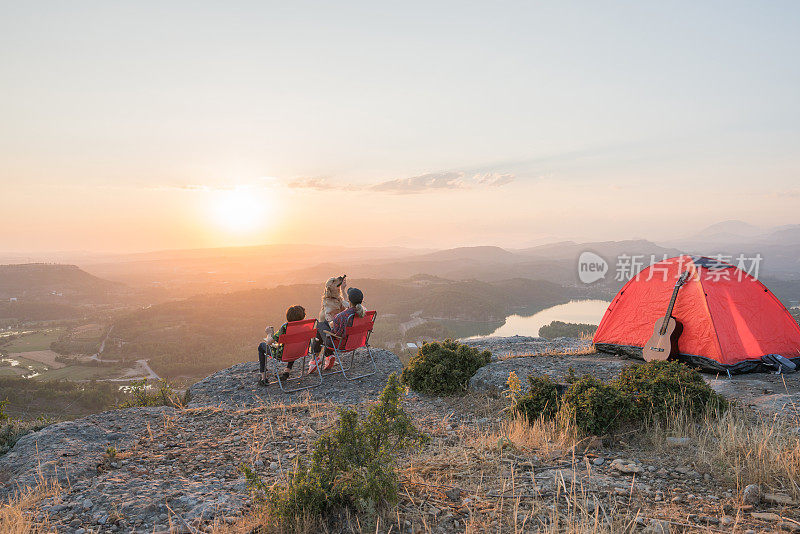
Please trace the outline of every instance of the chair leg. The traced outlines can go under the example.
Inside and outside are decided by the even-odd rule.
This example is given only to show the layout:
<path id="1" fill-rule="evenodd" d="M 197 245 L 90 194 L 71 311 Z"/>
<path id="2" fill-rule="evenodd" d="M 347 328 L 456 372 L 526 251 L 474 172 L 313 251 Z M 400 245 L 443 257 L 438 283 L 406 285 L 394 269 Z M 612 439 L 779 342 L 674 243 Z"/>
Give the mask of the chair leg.
<path id="1" fill-rule="evenodd" d="M 336 363 L 339 367 L 339 370 L 335 371 L 326 371 L 323 376 L 329 376 L 337 374 L 344 372 L 343 371 L 341 364 L 340 354 L 338 350 L 335 346 L 331 347 L 324 346 L 322 353 L 321 351 L 322 364 L 318 364 L 318 369 L 324 365 L 325 358 L 324 355 L 325 349 L 332 349 L 333 353 L 330 355 L 336 358 Z"/>
<path id="2" fill-rule="evenodd" d="M 281 391 L 285 393 L 291 393 L 306 390 L 320 386 L 323 382 L 323 376 L 320 369 L 320 366 L 317 366 L 317 372 L 319 380 L 318 382 L 310 385 L 288 389 L 284 387 L 283 383 L 280 378 L 280 374 L 276 373 L 276 374 Z M 305 374 L 305 365 L 303 365 L 300 376 L 296 378 L 286 380 L 287 386 L 289 381 L 299 381 L 308 376 L 312 376 L 309 374 Z M 305 364 L 305 356 L 303 359 L 303 364 Z"/>
<path id="3" fill-rule="evenodd" d="M 367 344 L 366 348 L 369 359 L 371 363 L 372 369 L 371 371 L 357 376 L 348 376 L 347 373 L 348 371 L 352 370 L 355 351 L 351 352 L 351 357 L 350 366 L 346 369 L 340 364 L 342 374 L 344 375 L 347 380 L 354 380 L 370 376 L 376 373 L 377 367 L 371 352 L 370 348 Z"/>

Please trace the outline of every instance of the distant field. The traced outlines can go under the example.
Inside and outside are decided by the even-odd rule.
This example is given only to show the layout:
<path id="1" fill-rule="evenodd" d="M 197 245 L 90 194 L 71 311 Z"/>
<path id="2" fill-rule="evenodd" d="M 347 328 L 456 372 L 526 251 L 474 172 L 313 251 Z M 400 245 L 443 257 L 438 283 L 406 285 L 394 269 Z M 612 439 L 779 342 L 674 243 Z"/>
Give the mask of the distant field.
<path id="1" fill-rule="evenodd" d="M 15 358 L 23 358 L 44 364 L 45 365 L 52 369 L 58 369 L 64 367 L 64 363 L 59 362 L 54 359 L 60 355 L 50 350 L 42 350 L 40 351 L 32 351 L 15 353 Z"/>
<path id="2" fill-rule="evenodd" d="M 103 336 L 104 330 L 104 326 L 94 323 L 83 325 L 75 328 L 71 331 L 70 335 L 73 340 L 98 340 Z"/>
<path id="3" fill-rule="evenodd" d="M 23 336 L 10 342 L 2 347 L 5 352 L 14 353 L 49 350 L 52 342 L 57 341 L 58 337 L 64 332 L 64 328 L 52 328 Z"/>
<path id="4" fill-rule="evenodd" d="M 5 360 L 12 360 L 19 363 L 16 365 L 0 365 L 0 376 L 11 377 L 15 377 L 30 373 L 34 371 L 38 373 L 42 373 L 47 371 L 47 366 L 46 366 L 40 362 L 22 357 L 17 354 L 9 355 L 9 357 Z"/>
<path id="5" fill-rule="evenodd" d="M 118 377 L 123 374 L 124 370 L 98 366 L 91 366 L 73 365 L 58 369 L 54 369 L 38 375 L 33 379 L 42 381 L 61 380 L 100 380 Z"/>
<path id="6" fill-rule="evenodd" d="M 10 366 L 0 366 L 0 377 L 20 377 L 28 371 L 26 368 L 21 368 L 17 366 L 12 367 Z"/>

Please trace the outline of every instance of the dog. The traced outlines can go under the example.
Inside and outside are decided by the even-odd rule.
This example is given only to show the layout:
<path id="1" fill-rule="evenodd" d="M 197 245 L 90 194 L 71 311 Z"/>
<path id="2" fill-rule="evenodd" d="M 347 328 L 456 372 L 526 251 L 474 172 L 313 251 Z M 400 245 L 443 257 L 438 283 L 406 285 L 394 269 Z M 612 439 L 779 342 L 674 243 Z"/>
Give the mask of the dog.
<path id="1" fill-rule="evenodd" d="M 348 304 L 342 294 L 342 288 L 345 283 L 346 275 L 335 277 L 331 277 L 326 281 L 324 291 L 322 297 L 322 301 L 321 308 L 318 320 L 321 322 L 326 321 L 331 325 L 335 316 L 339 313 L 347 309 Z"/>

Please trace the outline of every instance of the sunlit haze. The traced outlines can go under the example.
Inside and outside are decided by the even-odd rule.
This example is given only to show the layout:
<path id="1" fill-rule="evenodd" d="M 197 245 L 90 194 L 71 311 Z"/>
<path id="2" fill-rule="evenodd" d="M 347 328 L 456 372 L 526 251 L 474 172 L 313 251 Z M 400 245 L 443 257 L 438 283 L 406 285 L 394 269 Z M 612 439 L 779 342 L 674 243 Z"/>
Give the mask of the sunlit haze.
<path id="1" fill-rule="evenodd" d="M 769 227 L 797 222 L 800 127 L 800 39 L 798 2 L 648 2 L 601 4 L 591 2 L 429 3 L 184 2 L 154 3 L 88 2 L 5 2 L 0 19 L 2 90 L 0 105 L 0 177 L 4 217 L 0 251 L 27 252 L 79 250 L 114 252 L 277 243 L 339 243 L 351 231 L 350 244 L 428 247 L 489 244 L 522 247 L 558 239 L 667 239 L 729 218 Z"/>

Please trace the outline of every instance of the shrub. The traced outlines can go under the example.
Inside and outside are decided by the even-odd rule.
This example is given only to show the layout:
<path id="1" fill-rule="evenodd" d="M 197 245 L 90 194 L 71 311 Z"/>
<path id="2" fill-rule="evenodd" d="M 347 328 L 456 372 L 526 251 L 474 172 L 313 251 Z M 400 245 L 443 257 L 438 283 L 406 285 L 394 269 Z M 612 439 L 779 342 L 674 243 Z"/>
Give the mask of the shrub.
<path id="1" fill-rule="evenodd" d="M 560 407 L 560 401 L 557 384 L 546 376 L 542 376 L 528 375 L 529 390 L 523 394 L 516 396 L 513 403 L 513 412 L 517 414 L 521 415 L 531 423 L 540 417 L 547 419 L 552 419 L 556 414 Z"/>
<path id="2" fill-rule="evenodd" d="M 637 417 L 644 418 L 653 417 L 662 419 L 680 411 L 685 411 L 691 416 L 699 416 L 709 409 L 717 409 L 724 410 L 727 406 L 727 400 L 708 386 L 698 372 L 679 362 L 671 361 L 652 361 L 646 363 L 625 368 L 613 382 L 614 386 L 631 398 L 637 410 Z"/>
<path id="3" fill-rule="evenodd" d="M 0 417 L 0 456 L 11 450 L 18 440 L 23 436 L 29 433 L 37 431 L 55 422 L 54 420 L 44 417 L 40 417 L 32 421 L 24 421 L 8 417 L 5 413 L 1 415 L 5 417 Z M 0 413 L 1 411 L 5 401 L 0 402 Z"/>
<path id="4" fill-rule="evenodd" d="M 425 442 L 427 438 L 414 427 L 409 416 L 400 405 L 400 396 L 403 389 L 395 375 L 391 375 L 378 403 L 370 409 L 364 422 L 354 410 L 342 410 L 334 428 L 316 441 L 309 464 L 299 461 L 287 486 L 267 489 L 259 479 L 247 468 L 242 468 L 252 487 L 266 491 L 269 505 L 275 515 L 284 520 L 290 520 L 308 515 L 318 517 L 345 509 L 363 513 L 373 513 L 380 507 L 397 501 L 398 482 L 394 466 L 394 455 L 397 451 Z"/>
<path id="5" fill-rule="evenodd" d="M 490 351 L 482 351 L 448 339 L 442 342 L 427 343 L 422 346 L 403 371 L 401 378 L 403 383 L 407 384 L 413 389 L 417 391 L 434 394 L 452 394 L 466 389 L 468 382 L 479 368 L 489 363 L 491 356 Z"/>
<path id="6" fill-rule="evenodd" d="M 584 434 L 601 435 L 607 433 L 613 433 L 621 424 L 630 420 L 635 411 L 635 407 L 631 398 L 614 386 L 604 383 L 600 380 L 590 376 L 586 376 L 573 382 L 566 391 L 561 401 L 559 416 L 565 425 L 572 423 L 578 431 Z"/>
<path id="7" fill-rule="evenodd" d="M 566 381 L 570 385 L 559 399 L 560 386 L 545 376 L 528 375 L 530 390 L 524 394 L 520 393 L 519 381 L 513 372 L 508 381 L 513 413 L 523 415 L 531 424 L 538 418 L 551 419 L 557 416 L 558 422 L 565 426 L 573 425 L 580 433 L 600 435 L 615 432 L 621 425 L 641 425 L 655 419 L 664 420 L 679 414 L 695 419 L 715 411 L 724 411 L 728 405 L 727 400 L 706 384 L 698 372 L 679 362 L 653 361 L 623 369 L 616 379 L 607 383 L 591 376 L 577 377 L 570 367 Z"/>
<path id="8" fill-rule="evenodd" d="M 132 381 L 128 389 L 131 398 L 119 404 L 119 408 L 159 406 L 166 406 L 181 407 L 181 400 L 179 395 L 168 381 L 160 380 L 156 388 L 147 384 L 147 379 L 136 381 Z"/>

